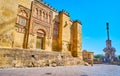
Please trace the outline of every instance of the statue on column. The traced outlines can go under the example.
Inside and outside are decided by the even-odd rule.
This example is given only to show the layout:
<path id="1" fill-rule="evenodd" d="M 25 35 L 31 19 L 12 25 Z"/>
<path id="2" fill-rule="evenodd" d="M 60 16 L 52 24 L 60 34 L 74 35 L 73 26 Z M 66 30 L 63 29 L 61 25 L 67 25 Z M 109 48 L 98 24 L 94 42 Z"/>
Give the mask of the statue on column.
<path id="1" fill-rule="evenodd" d="M 112 40 L 110 40 L 109 31 L 109 23 L 106 23 L 107 31 L 107 35 L 106 46 L 103 50 L 105 53 L 104 62 L 110 63 L 117 60 L 117 58 L 115 56 L 116 49 L 113 47 L 112 46 Z"/>

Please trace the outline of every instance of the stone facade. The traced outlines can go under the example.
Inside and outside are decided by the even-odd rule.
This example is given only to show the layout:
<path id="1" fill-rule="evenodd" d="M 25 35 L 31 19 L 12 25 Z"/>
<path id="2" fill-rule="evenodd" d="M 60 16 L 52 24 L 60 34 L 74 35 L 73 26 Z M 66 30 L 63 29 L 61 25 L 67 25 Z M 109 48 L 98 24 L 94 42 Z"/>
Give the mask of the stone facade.
<path id="1" fill-rule="evenodd" d="M 83 59 L 84 61 L 89 63 L 89 64 L 93 65 L 94 53 L 95 52 L 88 52 L 87 50 L 83 50 L 82 55 L 83 53 L 82 57 L 83 55 Z"/>
<path id="2" fill-rule="evenodd" d="M 14 0 L 16 1 L 8 0 L 0 0 L 0 47 L 3 48 L 3 47 L 8 48 L 13 48 L 30 49 L 34 50 L 36 49 L 40 49 L 48 51 L 55 51 L 59 52 L 68 53 L 75 57 L 78 57 L 82 59 L 82 37 L 81 38 L 82 31 L 81 33 L 82 26 L 81 22 L 77 21 L 72 21 L 70 18 L 69 14 L 65 11 L 63 10 L 59 12 L 43 2 L 36 0 Z"/>

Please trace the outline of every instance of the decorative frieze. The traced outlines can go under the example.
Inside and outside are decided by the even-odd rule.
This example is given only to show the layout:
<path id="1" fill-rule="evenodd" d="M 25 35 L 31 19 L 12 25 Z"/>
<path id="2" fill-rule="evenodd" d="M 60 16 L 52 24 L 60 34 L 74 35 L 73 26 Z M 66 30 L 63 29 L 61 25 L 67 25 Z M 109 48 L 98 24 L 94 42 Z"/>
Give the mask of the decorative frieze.
<path id="1" fill-rule="evenodd" d="M 16 31 L 20 33 L 25 33 L 28 29 L 27 25 L 28 27 L 28 25 L 30 13 L 30 10 L 27 8 L 21 5 L 19 5 L 18 8 L 17 21 L 15 27 L 16 25 Z"/>

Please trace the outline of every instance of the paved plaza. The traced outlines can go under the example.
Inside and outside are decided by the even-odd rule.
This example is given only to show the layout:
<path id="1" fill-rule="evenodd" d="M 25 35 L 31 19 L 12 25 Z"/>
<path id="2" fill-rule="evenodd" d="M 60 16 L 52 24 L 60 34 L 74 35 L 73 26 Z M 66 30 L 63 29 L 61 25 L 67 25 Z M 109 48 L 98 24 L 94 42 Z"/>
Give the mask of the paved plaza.
<path id="1" fill-rule="evenodd" d="M 64 66 L 52 67 L 45 67 L 39 68 L 41 67 L 35 68 L 8 68 L 0 69 L 0 76 L 120 76 L 120 66 L 116 65 L 107 65 L 101 64 L 103 65 L 86 66 L 68 66 L 62 67 Z"/>

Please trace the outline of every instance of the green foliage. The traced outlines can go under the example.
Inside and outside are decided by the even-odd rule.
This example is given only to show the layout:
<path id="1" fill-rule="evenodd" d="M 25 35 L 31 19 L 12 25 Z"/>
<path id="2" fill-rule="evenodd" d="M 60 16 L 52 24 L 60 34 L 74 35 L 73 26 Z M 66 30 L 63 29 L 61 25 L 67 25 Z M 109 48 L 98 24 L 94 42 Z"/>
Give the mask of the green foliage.
<path id="1" fill-rule="evenodd" d="M 94 55 L 94 58 L 98 59 L 96 58 L 102 58 L 104 56 L 101 54 L 96 54 L 98 55 Z"/>
<path id="2" fill-rule="evenodd" d="M 120 59 L 120 55 L 118 55 L 119 60 Z"/>

